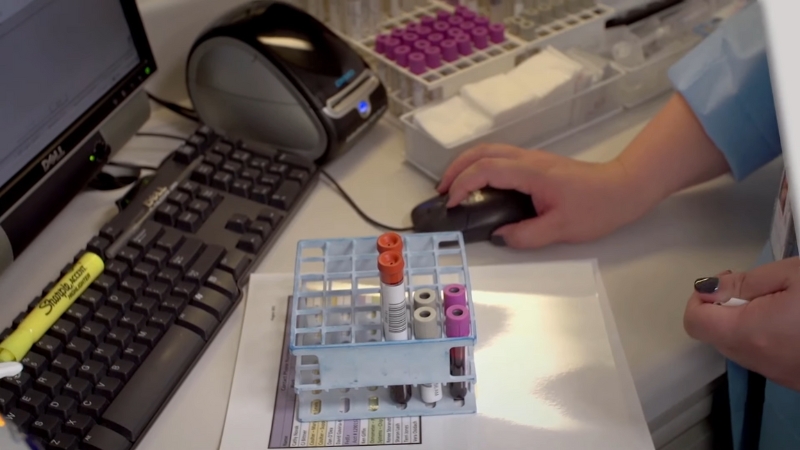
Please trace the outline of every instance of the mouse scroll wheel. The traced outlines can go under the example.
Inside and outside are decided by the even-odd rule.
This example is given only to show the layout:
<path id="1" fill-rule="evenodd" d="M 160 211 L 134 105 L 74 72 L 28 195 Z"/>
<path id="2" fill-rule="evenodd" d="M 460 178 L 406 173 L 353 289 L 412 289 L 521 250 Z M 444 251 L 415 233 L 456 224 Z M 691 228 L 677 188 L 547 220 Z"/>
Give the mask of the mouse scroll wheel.
<path id="1" fill-rule="evenodd" d="M 464 206 L 482 202 L 486 199 L 481 191 L 474 191 L 468 195 L 468 197 L 463 200 L 460 205 Z"/>

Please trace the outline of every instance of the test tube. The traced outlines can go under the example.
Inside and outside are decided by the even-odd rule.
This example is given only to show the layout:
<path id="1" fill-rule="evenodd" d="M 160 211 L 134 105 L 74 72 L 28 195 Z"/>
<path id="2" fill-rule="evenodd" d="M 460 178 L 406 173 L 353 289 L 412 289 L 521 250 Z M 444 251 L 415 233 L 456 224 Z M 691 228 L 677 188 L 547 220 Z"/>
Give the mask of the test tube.
<path id="1" fill-rule="evenodd" d="M 395 60 L 396 64 L 403 68 L 407 68 L 409 65 L 409 61 L 408 57 L 411 52 L 411 47 L 407 45 L 401 45 L 395 48 Z M 399 89 L 401 99 L 407 99 L 410 95 L 409 90 L 410 88 L 409 83 L 409 79 L 403 71 L 396 71 L 398 79 L 398 84 L 397 88 Z"/>
<path id="2" fill-rule="evenodd" d="M 452 62 L 458 59 L 458 53 L 457 46 L 456 42 L 452 39 L 446 39 L 441 42 L 440 48 L 441 46 L 442 55 L 443 59 L 448 62 Z"/>
<path id="3" fill-rule="evenodd" d="M 362 0 L 347 0 L 347 13 L 345 16 L 345 33 L 353 39 L 360 40 L 364 35 L 364 22 L 363 5 Z"/>
<path id="4" fill-rule="evenodd" d="M 420 40 L 415 41 L 413 45 L 412 52 L 420 52 L 424 54 L 426 49 L 431 45 L 428 41 L 423 39 L 418 39 Z"/>
<path id="5" fill-rule="evenodd" d="M 387 341 L 403 341 L 409 339 L 408 315 L 405 294 L 404 265 L 402 254 L 394 249 L 381 253 L 378 257 L 378 269 L 380 274 L 381 288 L 381 300 L 383 313 L 384 333 Z M 411 397 L 411 385 L 389 386 L 391 399 L 399 404 L 406 404 Z"/>
<path id="6" fill-rule="evenodd" d="M 465 337 L 470 335 L 470 314 L 467 306 L 461 305 L 454 305 L 446 309 L 445 320 L 445 331 L 448 338 L 461 337 Z M 455 347 L 450 350 L 450 371 L 452 376 L 461 376 L 466 375 L 467 361 L 467 353 L 465 347 Z M 454 399 L 464 399 L 468 391 L 466 382 L 455 382 L 450 384 L 450 392 Z"/>
<path id="7" fill-rule="evenodd" d="M 413 46 L 414 42 L 418 40 L 419 38 L 420 37 L 416 34 L 411 32 L 406 32 L 402 35 L 401 40 L 404 45 L 411 47 Z"/>
<path id="8" fill-rule="evenodd" d="M 441 328 L 438 323 L 437 311 L 434 307 L 428 306 L 421 306 L 414 311 L 414 328 L 415 338 L 419 340 L 441 338 Z M 423 402 L 427 404 L 434 404 L 443 398 L 442 386 L 441 383 L 429 383 L 420 385 L 420 395 Z M 415 293 L 415 300 L 418 294 Z"/>
<path id="9" fill-rule="evenodd" d="M 444 307 L 445 311 L 452 306 L 458 305 L 465 306 L 467 305 L 466 292 L 466 286 L 459 284 L 446 285 L 443 289 Z"/>
<path id="10" fill-rule="evenodd" d="M 427 71 L 425 56 L 421 51 L 413 51 L 409 56 L 409 70 L 415 75 L 420 75 Z M 416 80 L 410 80 L 413 86 L 412 89 L 412 101 L 415 107 L 418 108 L 424 106 L 426 98 L 426 88 L 424 84 Z"/>
<path id="11" fill-rule="evenodd" d="M 567 9 L 565 4 L 565 0 L 552 0 L 551 3 L 552 14 L 555 21 L 556 20 L 561 19 L 567 15 Z"/>
<path id="12" fill-rule="evenodd" d="M 447 11 L 443 10 L 438 10 L 436 16 L 439 21 L 446 21 L 448 17 L 450 17 L 451 14 Z"/>
<path id="13" fill-rule="evenodd" d="M 399 39 L 393 37 L 389 37 L 384 40 L 385 51 L 384 54 L 389 60 L 394 61 L 395 59 L 395 49 L 401 45 L 401 43 Z M 393 68 L 387 67 L 385 69 L 385 82 L 388 86 L 390 90 L 395 91 L 399 90 L 398 75 L 397 71 Z"/>
<path id="14" fill-rule="evenodd" d="M 488 47 L 489 37 L 489 33 L 487 28 L 483 27 L 475 27 L 471 33 L 472 37 L 474 46 L 479 49 L 484 49 Z"/>
<path id="15" fill-rule="evenodd" d="M 447 30 L 446 34 L 449 38 L 454 39 L 463 34 L 465 34 L 465 32 L 459 28 L 451 28 Z"/>
<path id="16" fill-rule="evenodd" d="M 421 38 L 425 38 L 430 34 L 433 32 L 432 28 L 428 26 L 422 25 L 420 23 L 420 25 L 416 27 L 416 32 L 420 37 Z"/>
<path id="17" fill-rule="evenodd" d="M 452 27 L 458 27 L 465 20 L 461 17 L 456 15 L 452 15 L 447 19 L 447 23 Z"/>
<path id="18" fill-rule="evenodd" d="M 369 5 L 370 11 L 371 22 L 370 27 L 370 35 L 378 33 L 380 29 L 380 26 L 383 20 L 383 11 L 382 2 L 373 0 L 367 0 Z"/>
<path id="19" fill-rule="evenodd" d="M 420 23 L 422 26 L 431 27 L 436 20 L 434 17 L 426 15 L 425 15 L 420 18 Z"/>
<path id="20" fill-rule="evenodd" d="M 470 22 L 474 21 L 478 14 L 474 11 L 469 9 L 465 9 L 465 10 L 461 15 L 465 22 Z"/>
<path id="21" fill-rule="evenodd" d="M 550 0 L 541 0 L 538 7 L 540 23 L 545 24 L 552 22 L 554 19 L 552 11 L 552 6 Z"/>
<path id="22" fill-rule="evenodd" d="M 464 21 L 459 25 L 459 29 L 460 29 L 466 33 L 470 33 L 471 30 L 476 26 L 474 22 L 468 21 Z"/>
<path id="23" fill-rule="evenodd" d="M 489 7 L 489 13 L 490 17 L 493 22 L 498 22 L 502 21 L 505 17 L 506 8 L 504 4 L 504 0 L 490 0 Z"/>
<path id="24" fill-rule="evenodd" d="M 444 35 L 440 33 L 436 32 L 429 34 L 427 41 L 431 44 L 431 46 L 439 47 L 444 39 Z"/>
<path id="25" fill-rule="evenodd" d="M 425 49 L 425 53 L 426 63 L 427 67 L 434 69 L 441 66 L 441 51 L 439 47 L 432 45 Z"/>
<path id="26" fill-rule="evenodd" d="M 490 20 L 489 18 L 485 16 L 479 15 L 473 21 L 477 27 L 484 27 L 488 28 L 490 24 Z"/>
<path id="27" fill-rule="evenodd" d="M 499 43 L 505 41 L 505 26 L 501 23 L 494 23 L 489 26 L 489 34 L 490 40 L 494 43 Z"/>
<path id="28" fill-rule="evenodd" d="M 402 254 L 403 246 L 403 242 L 402 238 L 398 233 L 392 232 L 386 232 L 379 236 L 376 242 L 376 247 L 379 254 L 389 251 L 396 251 Z"/>
<path id="29" fill-rule="evenodd" d="M 433 24 L 433 32 L 444 33 L 450 28 L 450 26 L 447 22 L 443 21 L 438 21 Z"/>
<path id="30" fill-rule="evenodd" d="M 464 56 L 467 56 L 473 53 L 472 43 L 472 39 L 470 35 L 465 34 L 461 34 L 455 38 L 458 50 L 459 53 Z"/>
<path id="31" fill-rule="evenodd" d="M 437 295 L 435 290 L 428 288 L 421 288 L 423 289 L 416 290 L 414 294 L 414 309 L 416 310 L 423 307 L 428 307 L 437 308 Z M 416 334 L 416 326 L 415 328 L 415 336 Z"/>

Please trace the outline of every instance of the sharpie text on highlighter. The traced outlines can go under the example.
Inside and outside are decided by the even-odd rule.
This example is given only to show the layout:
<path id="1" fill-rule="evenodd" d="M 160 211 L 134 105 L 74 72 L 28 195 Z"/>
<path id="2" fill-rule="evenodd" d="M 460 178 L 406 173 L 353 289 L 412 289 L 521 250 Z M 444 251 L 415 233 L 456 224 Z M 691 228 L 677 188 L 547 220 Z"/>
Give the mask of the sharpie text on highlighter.
<path id="1" fill-rule="evenodd" d="M 90 280 L 91 275 L 87 270 L 85 266 L 81 265 L 70 277 L 67 281 L 63 283 L 50 295 L 46 297 L 38 304 L 38 308 L 49 310 L 44 314 L 50 315 L 59 302 L 66 298 L 72 298 Z"/>

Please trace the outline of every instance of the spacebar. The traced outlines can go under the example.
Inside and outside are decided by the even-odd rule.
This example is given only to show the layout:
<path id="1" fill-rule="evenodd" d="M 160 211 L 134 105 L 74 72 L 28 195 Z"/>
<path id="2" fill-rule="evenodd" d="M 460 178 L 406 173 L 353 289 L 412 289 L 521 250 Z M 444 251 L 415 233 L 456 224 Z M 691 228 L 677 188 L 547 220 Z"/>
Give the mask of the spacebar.
<path id="1" fill-rule="evenodd" d="M 176 387 L 181 378 L 201 351 L 205 342 L 199 335 L 179 325 L 173 325 L 165 334 L 153 350 L 102 416 L 102 423 L 131 441 L 136 441 L 167 398 Z"/>

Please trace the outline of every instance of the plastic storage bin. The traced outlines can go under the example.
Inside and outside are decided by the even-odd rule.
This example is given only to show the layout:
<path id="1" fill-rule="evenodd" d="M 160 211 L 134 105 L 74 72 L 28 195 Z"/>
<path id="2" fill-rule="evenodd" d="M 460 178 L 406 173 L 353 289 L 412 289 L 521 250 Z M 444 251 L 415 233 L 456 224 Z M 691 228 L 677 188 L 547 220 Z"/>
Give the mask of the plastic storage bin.
<path id="1" fill-rule="evenodd" d="M 549 141 L 589 126 L 622 111 L 622 107 L 617 97 L 618 85 L 624 74 L 612 66 L 609 75 L 605 80 L 566 100 L 545 108 L 535 108 L 513 122 L 457 144 L 451 147 L 444 147 L 414 122 L 414 111 L 401 117 L 405 132 L 405 156 L 407 161 L 432 178 L 439 179 L 449 165 L 460 153 L 480 143 L 501 143 L 519 146 L 533 145 Z"/>
<path id="2" fill-rule="evenodd" d="M 298 396 L 298 421 L 338 420 L 475 413 L 477 409 L 473 385 L 477 381 L 472 352 L 477 338 L 475 310 L 473 304 L 462 233 L 433 233 L 403 235 L 403 254 L 405 262 L 406 304 L 409 318 L 413 317 L 413 295 L 418 289 L 428 288 L 437 292 L 438 323 L 443 331 L 440 338 L 416 339 L 412 330 L 408 341 L 387 341 L 383 333 L 378 264 L 377 237 L 328 240 L 305 240 L 298 243 L 293 297 L 291 306 L 290 351 L 295 358 L 295 390 Z M 451 339 L 444 335 L 443 288 L 453 282 L 466 287 L 467 307 L 470 313 L 470 335 Z M 419 386 L 423 384 L 465 382 L 469 389 L 463 399 L 456 399 L 443 386 L 443 398 L 432 406 L 421 401 Z M 453 376 L 450 372 L 450 348 L 465 347 L 468 362 L 465 375 Z M 388 386 L 412 385 L 412 398 L 405 406 L 391 402 Z"/>

